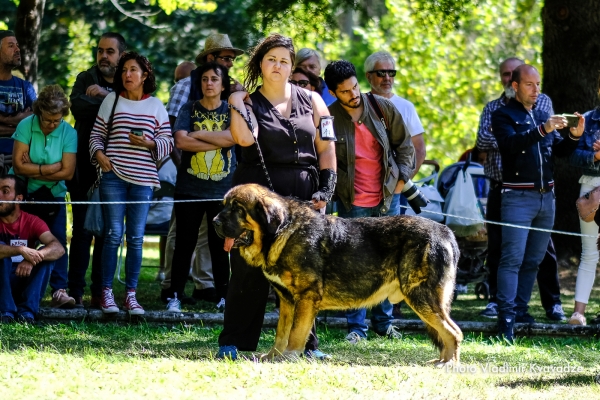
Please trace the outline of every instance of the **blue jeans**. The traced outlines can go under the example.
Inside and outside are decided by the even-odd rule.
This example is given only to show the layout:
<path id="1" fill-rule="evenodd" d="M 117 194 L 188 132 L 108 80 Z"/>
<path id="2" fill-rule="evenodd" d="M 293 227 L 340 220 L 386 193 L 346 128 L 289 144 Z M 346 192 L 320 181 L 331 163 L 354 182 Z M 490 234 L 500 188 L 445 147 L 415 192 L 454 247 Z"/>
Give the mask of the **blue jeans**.
<path id="1" fill-rule="evenodd" d="M 142 204 L 104 204 L 103 209 L 105 226 L 104 237 L 104 244 L 102 254 L 102 286 L 111 289 L 116 269 L 118 249 L 122 239 L 125 219 L 127 253 L 125 262 L 126 280 L 126 289 L 136 289 L 142 261 L 142 250 L 146 220 L 150 205 L 149 203 Z M 139 185 L 127 182 L 118 177 L 114 172 L 103 173 L 99 188 L 102 201 L 111 202 L 140 201 L 151 201 L 153 191 L 152 187 Z"/>
<path id="2" fill-rule="evenodd" d="M 14 317 L 18 315 L 29 318 L 34 318 L 39 310 L 40 301 L 43 293 L 47 287 L 51 272 L 55 263 L 54 261 L 45 261 L 33 267 L 30 276 L 26 277 L 18 277 L 14 274 L 19 263 L 13 263 L 10 257 L 2 259 L 0 277 L 0 314 Z"/>
<path id="3" fill-rule="evenodd" d="M 404 195 L 400 194 L 394 194 L 393 197 L 389 212 L 385 215 L 405 215 L 408 205 L 407 199 Z"/>
<path id="4" fill-rule="evenodd" d="M 50 276 L 50 285 L 52 292 L 54 292 L 59 289 L 66 289 L 67 287 L 68 268 L 67 239 L 66 227 L 67 223 L 66 208 L 66 204 L 61 204 L 58 213 L 53 222 L 49 226 L 50 231 L 58 240 L 62 245 L 65 251 L 64 255 L 54 262 L 55 264 Z M 64 198 L 56 197 L 55 199 L 61 202 L 65 200 Z"/>
<path id="5" fill-rule="evenodd" d="M 502 226 L 502 236 L 501 255 L 498 269 L 497 296 L 500 318 L 513 318 L 517 315 L 527 312 L 533 286 L 538 272 L 538 268 L 544 257 L 550 237 L 550 233 L 524 229 Z M 553 191 L 543 194 L 533 190 L 513 190 L 502 193 L 501 198 L 501 222 L 528 227 L 551 229 L 554 223 L 555 207 L 555 196 Z"/>
<path id="6" fill-rule="evenodd" d="M 399 215 L 400 209 L 400 194 L 395 194 L 392 200 L 392 203 L 387 214 L 382 214 L 380 210 L 382 203 L 374 207 L 361 207 L 353 205 L 351 210 L 348 213 L 342 204 L 338 204 L 338 216 L 344 218 L 378 217 L 383 215 L 388 216 Z M 391 324 L 392 318 L 393 305 L 386 298 L 382 303 L 375 306 L 371 309 L 371 321 L 374 331 L 379 334 L 384 335 Z M 346 311 L 346 315 L 349 332 L 355 332 L 365 339 L 367 336 L 368 327 L 365 322 L 366 314 L 366 309 L 362 309 L 350 310 Z"/>

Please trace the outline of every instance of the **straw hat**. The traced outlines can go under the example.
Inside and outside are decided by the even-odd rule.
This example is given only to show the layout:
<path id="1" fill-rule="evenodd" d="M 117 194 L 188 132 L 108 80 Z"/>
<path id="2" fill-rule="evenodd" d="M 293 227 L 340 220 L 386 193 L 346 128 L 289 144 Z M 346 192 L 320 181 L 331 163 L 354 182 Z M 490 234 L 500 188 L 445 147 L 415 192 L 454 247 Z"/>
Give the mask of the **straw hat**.
<path id="1" fill-rule="evenodd" d="M 237 57 L 245 52 L 244 51 L 233 47 L 229 38 L 227 34 L 217 34 L 219 33 L 209 35 L 206 40 L 204 50 L 197 56 L 195 60 L 196 64 L 202 64 L 205 56 L 212 53 L 219 52 L 225 50 L 230 50 L 234 52 Z"/>

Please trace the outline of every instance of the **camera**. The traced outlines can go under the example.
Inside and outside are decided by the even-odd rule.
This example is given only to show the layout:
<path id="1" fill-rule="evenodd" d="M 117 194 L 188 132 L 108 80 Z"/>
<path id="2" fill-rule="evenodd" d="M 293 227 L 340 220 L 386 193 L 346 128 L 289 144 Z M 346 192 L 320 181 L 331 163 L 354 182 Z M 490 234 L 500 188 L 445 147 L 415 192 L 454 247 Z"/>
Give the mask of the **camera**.
<path id="1" fill-rule="evenodd" d="M 405 184 L 402 193 L 407 199 L 408 203 L 416 215 L 421 213 L 421 207 L 425 207 L 429 202 L 429 201 L 412 181 L 408 180 Z"/>

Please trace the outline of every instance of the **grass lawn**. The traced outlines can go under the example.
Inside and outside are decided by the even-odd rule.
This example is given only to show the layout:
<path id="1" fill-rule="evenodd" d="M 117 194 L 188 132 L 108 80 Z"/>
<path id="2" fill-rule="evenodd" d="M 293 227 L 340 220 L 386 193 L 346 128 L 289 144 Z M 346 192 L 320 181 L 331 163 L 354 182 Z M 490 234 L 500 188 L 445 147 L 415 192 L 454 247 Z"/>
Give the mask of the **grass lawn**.
<path id="1" fill-rule="evenodd" d="M 405 333 L 402 340 L 391 341 L 373 336 L 353 347 L 344 341 L 346 332 L 321 326 L 318 331 L 322 350 L 333 355 L 333 359 L 325 362 L 306 360 L 276 363 L 259 363 L 255 357 L 268 350 L 274 339 L 274 330 L 264 330 L 257 353 L 243 352 L 243 360 L 237 362 L 214 360 L 220 327 L 182 326 L 122 325 L 74 322 L 69 324 L 28 326 L 20 325 L 0 325 L 0 399 L 99 399 L 122 398 L 135 399 L 208 398 L 280 398 L 299 399 L 326 398 L 339 399 L 378 398 L 488 398 L 492 399 L 533 398 L 600 398 L 600 385 L 595 382 L 600 372 L 600 342 L 595 338 L 518 338 L 513 346 L 495 339 L 466 333 L 462 348 L 460 368 L 438 370 L 426 362 L 439 355 L 425 335 Z M 160 287 L 154 280 L 157 268 L 143 268 L 138 291 L 140 303 L 147 309 L 161 309 L 165 306 L 159 300 Z M 487 320 L 476 315 L 486 304 L 471 294 L 459 295 L 452 313 L 454 320 Z M 563 301 L 567 314 L 571 313 L 574 285 L 572 269 L 562 267 Z M 546 321 L 536 290 L 532 303 L 532 314 L 541 321 Z M 158 251 L 149 248 L 144 251 L 144 265 L 157 265 Z M 599 309 L 598 293 L 595 289 L 589 309 L 591 315 Z M 214 307 L 206 302 L 183 310 L 214 311 Z M 123 285 L 116 283 L 117 303 L 121 302 L 124 291 Z M 414 318 L 414 314 L 404 308 L 406 318 Z M 43 307 L 50 302 L 47 295 Z"/>

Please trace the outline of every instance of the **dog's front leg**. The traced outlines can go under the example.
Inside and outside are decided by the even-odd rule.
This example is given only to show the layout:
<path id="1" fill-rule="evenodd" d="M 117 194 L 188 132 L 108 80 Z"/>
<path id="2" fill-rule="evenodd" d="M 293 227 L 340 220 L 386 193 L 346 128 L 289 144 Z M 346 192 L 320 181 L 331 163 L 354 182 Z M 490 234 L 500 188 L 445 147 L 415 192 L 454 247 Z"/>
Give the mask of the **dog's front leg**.
<path id="1" fill-rule="evenodd" d="M 289 336 L 288 345 L 285 354 L 300 355 L 304 351 L 307 339 L 314 322 L 317 312 L 316 301 L 309 295 L 304 298 L 296 302 L 293 323 Z"/>
<path id="2" fill-rule="evenodd" d="M 294 312 L 294 305 L 287 301 L 284 296 L 280 296 L 280 310 L 278 323 L 276 331 L 275 343 L 272 349 L 265 355 L 261 358 L 268 360 L 272 360 L 274 358 L 283 356 L 283 354 L 287 347 L 290 333 L 292 327 Z"/>

